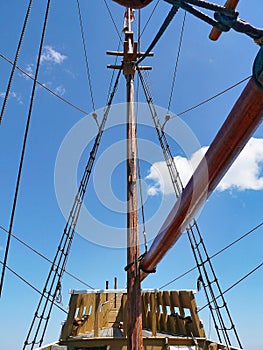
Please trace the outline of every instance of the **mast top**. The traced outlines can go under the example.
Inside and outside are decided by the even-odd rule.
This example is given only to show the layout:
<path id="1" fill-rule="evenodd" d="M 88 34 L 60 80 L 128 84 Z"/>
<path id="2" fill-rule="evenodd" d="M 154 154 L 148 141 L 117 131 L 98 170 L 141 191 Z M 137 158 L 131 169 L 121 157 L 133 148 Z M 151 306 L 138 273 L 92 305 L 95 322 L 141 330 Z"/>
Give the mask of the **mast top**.
<path id="1" fill-rule="evenodd" d="M 148 5 L 152 0 L 112 0 L 122 5 L 131 8 L 138 9 L 142 8 Z"/>

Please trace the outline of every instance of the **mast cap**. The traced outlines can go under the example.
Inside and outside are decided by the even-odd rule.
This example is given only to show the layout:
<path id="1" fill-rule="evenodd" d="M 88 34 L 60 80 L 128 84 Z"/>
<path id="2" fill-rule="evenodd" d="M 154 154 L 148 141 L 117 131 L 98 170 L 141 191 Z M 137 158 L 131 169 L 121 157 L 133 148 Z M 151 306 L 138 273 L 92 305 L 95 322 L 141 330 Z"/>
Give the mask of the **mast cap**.
<path id="1" fill-rule="evenodd" d="M 112 0 L 123 6 L 135 9 L 139 9 L 144 7 L 148 5 L 152 0 Z"/>

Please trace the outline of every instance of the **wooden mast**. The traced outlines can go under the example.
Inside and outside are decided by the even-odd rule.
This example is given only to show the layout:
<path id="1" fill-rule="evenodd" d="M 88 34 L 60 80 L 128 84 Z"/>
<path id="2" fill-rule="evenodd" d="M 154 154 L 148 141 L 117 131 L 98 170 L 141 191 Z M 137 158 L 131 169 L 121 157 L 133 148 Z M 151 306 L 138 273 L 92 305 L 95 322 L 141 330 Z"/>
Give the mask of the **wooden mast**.
<path id="1" fill-rule="evenodd" d="M 136 62 L 144 53 L 138 53 L 138 43 L 134 41 L 133 33 L 131 27 L 132 9 L 127 8 L 126 12 L 127 26 L 124 30 L 125 33 L 124 48 L 123 52 L 108 51 L 107 54 L 117 56 L 123 56 L 123 61 L 122 65 L 108 65 L 108 68 L 117 69 L 122 69 L 126 80 L 127 116 L 126 128 L 127 144 L 127 159 L 126 163 L 127 169 L 127 266 L 125 269 L 127 272 L 127 325 L 126 329 L 127 339 L 127 350 L 142 350 L 143 346 L 142 329 L 142 310 L 141 297 L 140 266 L 139 262 L 140 252 L 139 227 L 138 222 L 137 168 L 137 152 L 136 129 L 136 122 L 134 112 L 134 77 L 137 69 L 142 70 L 151 70 L 150 66 L 136 66 Z M 148 53 L 147 56 L 153 56 L 153 53 Z"/>
<path id="2" fill-rule="evenodd" d="M 126 126 L 127 144 L 127 159 L 126 163 L 127 171 L 127 346 L 128 350 L 142 350 L 143 346 L 142 333 L 142 315 L 141 292 L 139 259 L 140 255 L 139 229 L 138 224 L 138 209 L 137 186 L 137 152 L 136 129 L 136 124 L 134 112 L 134 77 L 136 69 L 132 63 L 137 61 L 137 44 L 133 42 L 133 33 L 131 30 L 131 9 L 128 8 L 126 13 L 128 25 L 128 29 L 125 33 L 123 71 L 126 79 L 127 109 L 127 122 Z"/>

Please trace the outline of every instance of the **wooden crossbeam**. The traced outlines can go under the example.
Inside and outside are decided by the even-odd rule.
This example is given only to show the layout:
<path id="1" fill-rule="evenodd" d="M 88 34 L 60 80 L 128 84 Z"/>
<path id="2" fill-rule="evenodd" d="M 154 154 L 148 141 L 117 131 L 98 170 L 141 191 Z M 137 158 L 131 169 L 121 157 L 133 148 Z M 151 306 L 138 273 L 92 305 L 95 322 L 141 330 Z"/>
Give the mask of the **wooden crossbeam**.
<path id="1" fill-rule="evenodd" d="M 209 39 L 214 41 L 218 40 L 218 39 L 222 33 L 223 32 L 219 29 L 215 27 L 213 27 L 209 35 Z M 224 6 L 225 8 L 234 9 L 236 8 L 239 2 L 239 0 L 227 0 Z"/>

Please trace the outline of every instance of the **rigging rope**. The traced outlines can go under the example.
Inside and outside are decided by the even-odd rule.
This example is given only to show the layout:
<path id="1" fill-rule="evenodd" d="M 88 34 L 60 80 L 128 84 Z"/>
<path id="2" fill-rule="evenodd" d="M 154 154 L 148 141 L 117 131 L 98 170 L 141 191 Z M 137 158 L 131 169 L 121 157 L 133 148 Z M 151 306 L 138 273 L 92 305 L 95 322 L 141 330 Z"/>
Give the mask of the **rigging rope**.
<path id="1" fill-rule="evenodd" d="M 239 347 L 242 348 L 240 340 L 236 330 L 229 310 L 226 301 L 224 297 L 213 266 L 204 243 L 204 241 L 200 233 L 199 228 L 194 220 L 194 225 L 186 229 L 190 243 L 194 256 L 199 273 L 198 284 L 200 283 L 204 288 L 205 295 L 208 302 L 210 306 L 210 311 L 214 322 L 218 337 L 218 338 L 221 343 L 221 336 L 220 332 L 221 330 L 225 342 L 227 346 L 232 346 L 228 331 L 233 330 L 237 340 Z M 220 309 L 224 309 L 231 325 L 230 327 L 226 327 L 224 319 Z M 216 293 L 215 289 L 216 287 L 221 298 L 222 303 L 221 307 L 217 302 L 217 300 L 215 297 Z M 219 328 L 216 321 L 214 313 L 215 313 L 220 326 Z M 196 236 L 192 228 L 195 227 L 196 231 Z M 210 300 L 208 292 L 210 293 Z M 216 286 L 213 288 L 214 284 Z"/>
<path id="2" fill-rule="evenodd" d="M 116 70 L 117 69 L 113 69 L 112 71 L 109 87 L 107 97 L 107 102 L 109 99 L 111 91 L 114 78 Z M 117 49 L 117 53 L 119 51 L 122 40 L 121 38 L 120 38 Z M 117 64 L 118 58 L 120 57 L 116 56 L 115 59 L 114 65 L 116 66 Z"/>
<path id="3" fill-rule="evenodd" d="M 148 245 L 147 240 L 146 229 L 145 216 L 143 199 L 142 188 L 142 180 L 140 166 L 140 160 L 138 156 L 137 166 L 138 170 L 139 188 L 140 195 L 141 211 L 143 227 L 143 231 L 144 245 L 145 252 L 149 251 L 148 250 Z M 138 153 L 138 144 L 136 141 L 137 145 L 137 155 Z"/>
<path id="4" fill-rule="evenodd" d="M 236 282 L 233 284 L 222 293 L 223 295 L 225 294 L 238 285 L 243 281 L 246 279 L 262 267 L 263 267 L 263 262 L 261 263 L 245 275 Z M 199 310 L 198 308 L 198 312 L 202 311 L 204 309 L 208 306 L 209 306 L 209 303 L 208 303 L 202 307 Z M 215 298 L 217 299 L 221 297 L 221 295 L 220 295 Z"/>
<path id="5" fill-rule="evenodd" d="M 106 0 L 104 0 L 104 2 L 109 14 L 114 26 L 118 36 L 121 41 L 122 39 L 122 38 L 117 26 L 116 22 L 115 21 L 109 6 Z"/>
<path id="6" fill-rule="evenodd" d="M 11 240 L 11 235 L 13 227 L 18 196 L 20 185 L 21 177 L 22 173 L 27 142 L 33 107 L 36 89 L 37 83 L 36 83 L 39 71 L 41 59 L 42 50 L 44 42 L 45 35 L 47 24 L 50 6 L 50 0 L 48 0 L 47 3 L 44 21 L 39 49 L 35 74 L 34 81 L 32 89 L 30 102 L 25 131 L 19 167 L 16 184 L 15 191 L 10 220 L 9 227 L 9 232 L 6 245 L 3 264 L 2 271 L 0 286 L 0 298 L 1 296 L 3 287 L 5 271 Z"/>
<path id="7" fill-rule="evenodd" d="M 156 10 L 158 5 L 159 5 L 160 1 L 161 0 L 158 0 L 155 5 L 149 17 L 138 38 L 138 41 L 140 41 L 141 37 L 144 33 L 149 24 L 150 21 L 154 14 Z"/>
<path id="8" fill-rule="evenodd" d="M 174 5 L 171 9 L 163 23 L 155 37 L 152 42 L 149 46 L 148 48 L 142 56 L 136 63 L 137 65 L 141 63 L 148 55 L 155 46 L 162 36 L 174 17 L 177 12 L 179 8 L 179 6 L 178 5 Z"/>
<path id="9" fill-rule="evenodd" d="M 251 234 L 252 233 L 253 233 L 258 229 L 263 226 L 263 222 L 262 222 L 244 234 L 240 237 L 229 244 L 212 255 L 211 254 L 210 259 L 212 259 L 228 249 Z M 188 270 L 182 274 L 178 276 L 172 280 L 158 288 L 161 289 L 162 289 L 173 283 L 192 272 L 198 268 L 196 266 Z"/>
<path id="10" fill-rule="evenodd" d="M 229 91 L 238 86 L 249 79 L 252 76 L 249 76 L 245 78 L 229 87 L 213 96 L 183 111 L 176 114 L 175 116 L 171 117 L 171 119 L 172 119 L 187 113 L 207 103 Z M 90 115 L 88 114 L 90 113 L 81 108 L 77 106 L 68 100 L 58 94 L 54 91 L 47 87 L 47 85 L 38 81 L 37 80 L 37 84 L 62 101 L 80 112 L 86 115 Z M 18 66 L 15 68 L 32 80 L 34 80 L 34 77 Z M 14 65 L 14 64 L 11 60 L 1 53 L 0 52 L 0 57 L 9 63 L 9 64 Z M 110 86 L 110 88 L 111 88 L 114 76 L 115 69 L 113 71 Z M 109 98 L 110 93 L 110 89 L 109 89 L 108 98 Z M 115 60 L 119 58 L 117 56 Z M 115 61 L 115 65 L 116 65 L 116 61 Z M 119 45 L 121 42 L 120 40 Z"/>
<path id="11" fill-rule="evenodd" d="M 138 13 L 138 18 L 137 33 L 138 48 L 138 52 L 142 51 L 141 50 L 141 11 L 139 8 Z"/>
<path id="12" fill-rule="evenodd" d="M 27 248 L 43 259 L 52 264 L 52 261 L 49 259 L 44 255 L 22 240 L 12 233 L 11 236 L 20 243 Z M 65 273 L 77 281 L 81 283 L 87 287 L 91 289 L 96 289 L 77 277 L 71 273 L 65 270 Z M 0 229 L 7 233 L 8 233 L 8 230 L 4 228 L 4 227 L 0 225 Z M 56 264 L 55 267 L 57 267 Z"/>
<path id="13" fill-rule="evenodd" d="M 3 104 L 1 109 L 0 118 L 0 124 L 1 124 L 4 114 L 7 102 L 10 92 L 14 75 L 18 60 L 20 51 L 23 41 L 23 40 L 26 30 L 32 6 L 33 0 L 30 0 L 28 6 L 26 14 L 24 21 L 22 30 L 17 48 L 14 61 L 10 75 L 8 84 L 6 92 L 4 98 Z"/>
<path id="14" fill-rule="evenodd" d="M 65 227 L 55 256 L 52 265 L 45 283 L 43 291 L 32 320 L 26 340 L 25 339 L 23 350 L 25 350 L 28 345 L 32 345 L 31 350 L 37 342 L 38 335 L 41 333 L 41 337 L 38 343 L 41 346 L 43 342 L 44 338 L 51 314 L 57 295 L 66 266 L 70 250 L 73 240 L 77 223 L 89 180 L 99 146 L 106 122 L 110 111 L 113 98 L 117 89 L 118 84 L 121 72 L 120 70 L 115 82 L 114 86 L 102 119 L 94 144 L 81 181 L 79 187 L 78 192 L 76 195 L 75 200 Z M 34 337 L 31 343 L 28 341 L 35 329 Z M 48 299 L 44 300 L 44 295 L 48 295 Z"/>
<path id="15" fill-rule="evenodd" d="M 54 95 L 56 97 L 70 106 L 74 108 L 80 112 L 86 115 L 90 115 L 88 114 L 90 113 L 81 108 L 77 106 L 54 91 L 52 89 L 48 88 L 46 84 L 42 83 L 37 80 L 36 83 L 41 87 L 46 90 L 50 93 Z M 34 77 L 18 66 L 16 64 L 16 69 L 18 70 L 30 79 L 34 81 Z M 11 60 L 1 53 L 0 52 L 0 57 L 10 64 L 13 65 L 15 64 L 11 61 Z"/>
<path id="16" fill-rule="evenodd" d="M 185 27 L 186 15 L 186 11 L 184 11 L 184 14 L 182 26 L 180 35 L 178 51 L 176 59 L 175 65 L 172 82 L 171 91 L 168 104 L 167 110 L 167 114 L 169 114 L 172 99 L 174 90 L 175 82 L 177 74 L 179 61 L 181 50 L 183 39 L 184 31 Z"/>
<path id="17" fill-rule="evenodd" d="M 39 294 L 40 294 L 41 296 L 42 292 L 34 286 L 24 278 L 8 266 L 6 264 L 6 269 L 9 271 L 18 278 L 31 288 Z M 55 303 L 54 304 L 55 306 L 62 311 L 67 314 L 68 314 L 68 312 L 62 308 L 59 304 Z M 3 263 L 0 259 L 0 264 L 4 265 L 3 264 Z"/>
<path id="18" fill-rule="evenodd" d="M 192 107 L 189 108 L 181 112 L 180 112 L 170 119 L 176 118 L 178 116 L 180 116 L 189 112 L 203 105 L 220 96 L 236 87 L 246 81 L 252 77 L 250 76 L 247 77 L 229 87 L 213 96 L 197 104 Z"/>
<path id="19" fill-rule="evenodd" d="M 139 194 L 141 209 L 141 216 L 142 220 L 143 232 L 144 248 L 145 252 L 144 254 L 148 251 L 148 247 L 146 229 L 145 215 L 143 197 L 142 185 L 141 166 L 141 162 L 139 154 L 138 140 L 136 136 L 137 161 L 137 169 L 139 184 Z M 136 134 L 137 132 L 138 119 L 139 99 L 139 89 L 140 85 L 139 82 L 139 78 L 137 75 L 136 94 L 135 92 L 136 100 Z M 141 10 L 138 10 L 139 14 L 137 32 L 138 30 L 138 52 L 140 52 L 141 34 Z"/>
<path id="20" fill-rule="evenodd" d="M 148 250 L 147 236 L 146 231 L 146 224 L 145 217 L 144 204 L 143 197 L 142 184 L 141 167 L 141 163 L 139 153 L 138 140 L 136 136 L 137 161 L 137 169 L 139 184 L 139 195 L 141 207 L 141 214 L 143 229 L 143 234 L 145 254 Z M 139 79 L 137 78 L 136 98 L 136 134 L 137 132 L 137 128 L 139 102 L 138 103 L 139 97 Z"/>
<path id="21" fill-rule="evenodd" d="M 81 10 L 79 2 L 79 0 L 77 0 L 78 13 L 79 17 L 80 26 L 81 32 L 82 42 L 84 51 L 85 61 L 86 68 L 89 85 L 90 95 L 92 103 L 93 112 L 95 112 L 95 105 L 93 92 L 92 88 L 92 84 L 90 71 L 86 45 L 85 36 L 84 30 L 82 17 Z"/>

